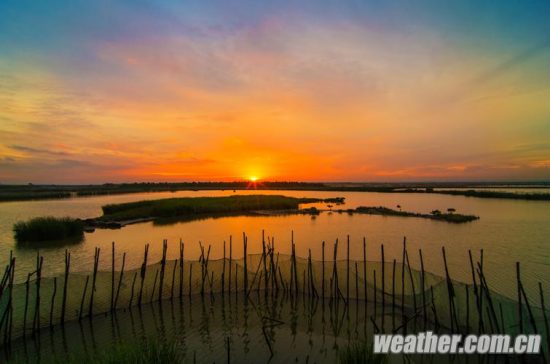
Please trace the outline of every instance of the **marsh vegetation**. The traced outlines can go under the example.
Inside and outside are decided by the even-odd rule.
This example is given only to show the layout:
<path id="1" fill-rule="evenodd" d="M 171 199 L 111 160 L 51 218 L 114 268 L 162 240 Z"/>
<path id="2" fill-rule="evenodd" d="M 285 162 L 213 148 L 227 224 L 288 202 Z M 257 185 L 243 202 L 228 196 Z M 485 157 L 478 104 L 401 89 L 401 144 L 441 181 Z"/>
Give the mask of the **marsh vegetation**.
<path id="1" fill-rule="evenodd" d="M 14 237 L 19 244 L 34 244 L 40 242 L 73 241 L 77 241 L 82 238 L 84 231 L 84 224 L 82 220 L 67 217 L 59 218 L 48 216 L 50 217 L 39 217 L 24 221 L 17 222 L 13 227 Z"/>

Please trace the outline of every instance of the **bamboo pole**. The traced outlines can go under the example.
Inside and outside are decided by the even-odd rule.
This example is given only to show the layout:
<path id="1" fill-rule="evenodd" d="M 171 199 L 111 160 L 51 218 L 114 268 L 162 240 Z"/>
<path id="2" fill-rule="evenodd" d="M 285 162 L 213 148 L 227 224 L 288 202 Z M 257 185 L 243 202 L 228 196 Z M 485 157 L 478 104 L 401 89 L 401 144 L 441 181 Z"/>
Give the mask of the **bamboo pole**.
<path id="1" fill-rule="evenodd" d="M 117 308 L 117 305 L 120 292 L 120 289 L 122 285 L 123 277 L 124 273 L 126 256 L 126 252 L 123 253 L 122 261 L 121 272 L 120 270 L 119 281 L 117 287 L 114 303 L 114 310 L 118 309 Z"/>
<path id="2" fill-rule="evenodd" d="M 189 290 L 188 294 L 190 298 L 192 294 L 192 267 L 193 263 L 190 263 L 189 266 Z"/>
<path id="3" fill-rule="evenodd" d="M 524 333 L 523 326 L 523 322 L 522 301 L 521 289 L 520 268 L 520 263 L 516 261 L 516 272 L 517 284 L 518 304 L 518 314 L 519 326 L 520 334 Z"/>
<path id="4" fill-rule="evenodd" d="M 266 261 L 267 257 L 264 230 L 262 230 L 262 248 L 263 262 L 264 282 L 264 296 L 267 297 L 268 289 L 268 285 L 267 266 Z"/>
<path id="5" fill-rule="evenodd" d="M 358 275 L 358 268 L 357 261 L 355 261 L 355 299 L 357 303 L 359 299 L 359 292 Z"/>
<path id="6" fill-rule="evenodd" d="M 424 330 L 426 330 L 427 324 L 427 314 L 425 286 L 425 273 L 423 257 L 421 248 L 420 250 L 419 248 L 419 253 L 421 268 L 421 287 L 422 295 L 423 317 L 423 324 Z"/>
<path id="7" fill-rule="evenodd" d="M 175 281 L 176 271 L 178 264 L 178 259 L 175 259 L 172 274 L 172 278 L 170 295 L 170 299 L 173 300 L 174 296 L 174 289 Z"/>
<path id="8" fill-rule="evenodd" d="M 53 291 L 51 300 L 50 313 L 49 318 L 50 318 L 49 322 L 50 330 L 53 330 L 53 315 L 55 304 L 55 299 L 57 291 L 57 277 L 54 277 L 53 284 Z"/>
<path id="9" fill-rule="evenodd" d="M 243 231 L 243 240 L 244 260 L 244 291 L 245 297 L 248 296 L 248 278 L 247 259 L 247 239 L 245 234 Z"/>
<path id="10" fill-rule="evenodd" d="M 228 277 L 229 275 L 228 284 L 228 289 L 229 297 L 231 297 L 231 289 L 232 283 L 231 285 L 232 279 L 232 236 L 230 236 L 229 239 L 229 266 Z"/>
<path id="11" fill-rule="evenodd" d="M 221 278 L 221 289 L 222 297 L 226 296 L 225 295 L 225 280 L 226 260 L 226 242 L 224 239 L 223 246 L 223 262 Z"/>
<path id="12" fill-rule="evenodd" d="M 542 284 L 541 282 L 538 283 L 539 289 L 540 303 L 543 316 L 545 330 L 547 342 L 547 347 L 549 351 L 550 349 L 550 333 L 549 324 L 546 311 L 544 296 Z"/>
<path id="13" fill-rule="evenodd" d="M 89 279 L 89 275 L 87 275 L 86 278 L 82 296 L 79 313 L 79 321 L 82 319 L 83 315 L 84 306 L 85 296 L 86 296 Z"/>
<path id="14" fill-rule="evenodd" d="M 61 319 L 61 324 L 63 325 L 65 321 L 66 305 L 68 289 L 68 283 L 70 267 L 70 254 L 66 248 L 65 253 L 65 271 L 64 275 L 63 296 L 62 301 L 61 316 L 60 321 Z"/>
<path id="15" fill-rule="evenodd" d="M 478 316 L 478 332 L 484 332 L 483 315 L 482 310 L 480 304 L 480 299 L 478 290 L 478 286 L 476 281 L 475 272 L 472 255 L 471 250 L 468 250 L 469 256 L 470 265 L 471 269 L 472 277 L 473 288 Z"/>
<path id="16" fill-rule="evenodd" d="M 94 296 L 96 284 L 96 280 L 99 262 L 100 248 L 95 248 L 94 262 L 93 271 L 92 282 L 90 299 L 89 310 L 89 316 L 91 317 L 93 314 L 93 308 Z"/>
<path id="17" fill-rule="evenodd" d="M 381 244 L 381 266 L 382 270 L 381 281 L 381 292 L 382 322 L 382 330 L 385 330 L 383 325 L 385 310 L 385 263 L 384 246 L 385 245 Z"/>
<path id="18" fill-rule="evenodd" d="M 349 296 L 350 276 L 350 238 L 348 234 L 347 237 L 347 249 L 346 268 L 346 305 L 349 301 Z"/>
<path id="19" fill-rule="evenodd" d="M 490 313 L 489 318 L 491 321 L 491 317 L 494 320 L 496 328 L 499 333 L 501 332 L 496 313 L 492 300 L 489 288 L 484 275 L 481 264 L 478 264 L 478 271 L 481 290 L 485 292 L 487 298 L 488 308 L 488 312 Z"/>
<path id="20" fill-rule="evenodd" d="M 179 274 L 179 294 L 180 300 L 183 296 L 183 292 L 184 288 L 183 289 L 184 271 L 184 244 L 182 240 L 180 238 L 180 247 Z"/>
<path id="21" fill-rule="evenodd" d="M 521 285 L 521 290 L 529 316 L 530 322 L 535 334 L 538 334 L 538 329 L 536 323 L 531 307 L 524 289 L 523 285 Z"/>
<path id="22" fill-rule="evenodd" d="M 395 314 L 396 316 L 395 308 L 396 310 L 395 301 L 395 285 L 396 265 L 396 259 L 393 259 L 392 274 L 392 330 L 395 330 Z"/>
<path id="23" fill-rule="evenodd" d="M 374 289 L 374 316 L 376 316 L 377 308 L 377 284 L 376 273 L 376 269 L 373 270 Z"/>
<path id="24" fill-rule="evenodd" d="M 141 277 L 140 285 L 140 289 L 138 297 L 138 306 L 141 307 L 143 294 L 143 290 L 146 273 L 147 267 L 148 252 L 149 248 L 149 244 L 146 244 L 144 248 L 144 260 L 141 267 L 140 272 L 140 279 Z"/>
<path id="25" fill-rule="evenodd" d="M 469 288 L 467 284 L 465 284 L 464 287 L 465 287 L 466 297 L 466 332 L 470 332 L 470 317 L 469 298 Z"/>
<path id="26" fill-rule="evenodd" d="M 442 248 L 442 252 L 445 270 L 446 279 L 448 296 L 449 304 L 449 311 L 451 322 L 451 332 L 455 332 L 455 321 L 454 319 L 455 315 L 453 314 L 454 308 L 454 299 L 455 295 L 453 286 L 450 277 L 447 264 L 445 248 L 443 246 Z"/>
<path id="27" fill-rule="evenodd" d="M 405 293 L 405 284 L 404 286 L 405 278 L 405 271 L 406 249 L 406 237 L 404 237 L 403 240 L 402 262 L 401 283 L 401 312 L 402 324 L 404 327 L 405 321 L 404 307 Z"/>
<path id="28" fill-rule="evenodd" d="M 433 285 L 430 285 L 431 297 L 432 309 L 434 317 L 435 327 L 436 325 L 436 331 L 439 326 L 439 322 L 435 302 L 434 296 Z"/>
<path id="29" fill-rule="evenodd" d="M 39 256 L 39 252 L 37 252 L 37 267 L 36 272 L 37 276 L 36 283 L 36 295 L 35 308 L 33 324 L 33 335 L 35 332 L 35 330 L 39 330 L 40 326 L 40 295 L 41 281 L 42 273 L 43 257 Z"/>
<path id="30" fill-rule="evenodd" d="M 366 239 L 367 238 L 363 237 L 363 267 L 364 287 L 364 295 L 365 309 L 367 306 L 367 269 L 366 250 Z"/>
<path id="31" fill-rule="evenodd" d="M 110 308 L 111 312 L 114 311 L 114 305 L 115 285 L 115 243 L 113 240 L 112 245 L 112 264 L 111 269 L 112 267 L 111 274 L 111 293 Z"/>
<path id="32" fill-rule="evenodd" d="M 159 273 L 159 269 L 157 268 L 155 271 L 155 276 L 154 280 L 151 294 L 151 298 L 150 301 L 153 302 L 154 302 L 154 295 L 156 287 L 156 285 L 158 278 Z"/>
<path id="33" fill-rule="evenodd" d="M 131 293 L 128 307 L 131 308 L 132 306 L 134 294 L 135 283 L 137 278 L 137 272 L 135 272 L 133 278 L 131 290 Z"/>
<path id="34" fill-rule="evenodd" d="M 24 311 L 23 328 L 23 337 L 27 336 L 26 335 L 26 329 L 28 310 L 29 296 L 30 282 L 30 278 L 33 274 L 29 273 L 25 282 L 25 292 L 26 290 L 25 299 Z"/>
<path id="35" fill-rule="evenodd" d="M 413 302 L 414 311 L 416 312 L 417 310 L 417 302 L 415 285 L 411 267 L 409 259 L 408 251 L 407 250 L 405 255 L 410 279 L 412 292 Z"/>
<path id="36" fill-rule="evenodd" d="M 166 238 L 163 242 L 163 247 L 161 264 L 160 273 L 159 287 L 158 300 L 161 301 L 162 299 L 164 284 L 164 280 L 166 263 L 167 255 L 167 242 Z"/>

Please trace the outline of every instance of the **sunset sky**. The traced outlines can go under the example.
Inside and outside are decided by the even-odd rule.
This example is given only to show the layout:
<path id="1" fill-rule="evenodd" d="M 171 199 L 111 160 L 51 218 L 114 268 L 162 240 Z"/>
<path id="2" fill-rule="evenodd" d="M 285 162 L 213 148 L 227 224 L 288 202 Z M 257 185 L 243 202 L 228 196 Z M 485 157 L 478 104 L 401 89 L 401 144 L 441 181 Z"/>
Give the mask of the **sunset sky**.
<path id="1" fill-rule="evenodd" d="M 550 180 L 550 1 L 536 1 L 282 1 L 203 1 L 1 0 L 0 5 L 0 183 L 91 183 L 143 181 L 235 180 L 255 176 L 264 180 L 353 181 L 497 180 Z"/>

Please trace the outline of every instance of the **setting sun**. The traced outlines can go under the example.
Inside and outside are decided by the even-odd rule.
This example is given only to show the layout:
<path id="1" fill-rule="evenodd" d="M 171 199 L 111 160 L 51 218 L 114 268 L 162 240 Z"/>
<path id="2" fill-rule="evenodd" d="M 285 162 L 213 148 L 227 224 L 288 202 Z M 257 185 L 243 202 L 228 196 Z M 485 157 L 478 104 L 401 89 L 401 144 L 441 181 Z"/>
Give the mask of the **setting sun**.
<path id="1" fill-rule="evenodd" d="M 258 177 L 256 176 L 253 176 L 249 177 L 250 181 L 252 182 L 256 182 L 258 179 Z"/>

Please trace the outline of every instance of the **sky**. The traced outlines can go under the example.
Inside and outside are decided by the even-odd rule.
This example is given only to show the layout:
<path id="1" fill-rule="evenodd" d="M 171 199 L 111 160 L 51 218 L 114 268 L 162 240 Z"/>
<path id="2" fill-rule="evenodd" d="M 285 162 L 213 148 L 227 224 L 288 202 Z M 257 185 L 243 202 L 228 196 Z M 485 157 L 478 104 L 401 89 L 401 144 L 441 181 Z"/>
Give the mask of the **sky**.
<path id="1" fill-rule="evenodd" d="M 0 183 L 93 183 L 147 181 L 216 181 L 245 179 L 255 176 L 261 180 L 314 181 L 496 181 L 550 180 L 550 2 L 546 0 L 520 1 L 453 0 L 292 1 L 215 1 L 73 0 L 69 1 L 1 0 L 0 5 Z"/>

